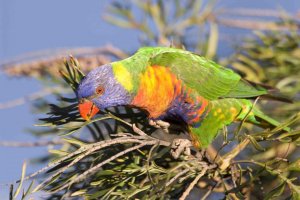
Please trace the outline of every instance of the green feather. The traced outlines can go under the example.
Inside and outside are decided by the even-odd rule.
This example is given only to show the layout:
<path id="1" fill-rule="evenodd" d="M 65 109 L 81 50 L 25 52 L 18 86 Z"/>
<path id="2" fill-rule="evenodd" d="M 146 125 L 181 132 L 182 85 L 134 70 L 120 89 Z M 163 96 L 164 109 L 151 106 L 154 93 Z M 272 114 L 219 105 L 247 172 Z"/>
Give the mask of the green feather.
<path id="1" fill-rule="evenodd" d="M 252 107 L 252 103 L 247 98 L 268 94 L 268 91 L 262 87 L 256 87 L 244 80 L 236 73 L 230 69 L 221 66 L 212 61 L 200 56 L 184 50 L 164 47 L 144 47 L 132 56 L 124 60 L 116 62 L 120 62 L 131 74 L 133 78 L 133 92 L 136 92 L 139 86 L 140 76 L 149 66 L 155 65 L 169 67 L 174 74 L 180 79 L 187 88 L 192 89 L 197 97 L 198 95 L 210 100 L 208 105 L 210 110 L 198 128 L 191 128 L 192 135 L 197 141 L 201 143 L 201 147 L 205 147 L 209 145 L 217 135 L 219 129 L 231 123 L 235 120 L 243 120 L 247 113 Z M 262 126 L 266 124 L 269 126 L 277 126 L 279 123 L 275 120 L 265 115 L 257 109 L 253 109 L 251 113 L 247 117 L 247 121 L 254 124 Z"/>
<path id="2" fill-rule="evenodd" d="M 211 108 L 209 112 L 198 128 L 192 128 L 191 131 L 199 142 L 201 147 L 207 147 L 215 138 L 217 136 L 218 130 L 227 125 L 238 119 L 242 120 L 246 116 L 248 111 L 251 109 L 252 104 L 249 100 L 229 98 L 227 99 L 212 100 L 210 103 Z M 234 113 L 233 111 L 234 108 Z"/>
<path id="3" fill-rule="evenodd" d="M 139 84 L 139 74 L 144 72 L 148 66 L 156 65 L 170 67 L 173 73 L 177 75 L 184 83 L 188 87 L 198 92 L 198 94 L 207 99 L 212 100 L 224 97 L 242 98 L 259 96 L 268 92 L 265 90 L 259 90 L 244 81 L 238 74 L 231 70 L 223 67 L 217 64 L 212 61 L 200 56 L 184 50 L 164 47 L 144 47 L 131 57 L 120 62 L 130 71 L 135 78 L 133 81 L 136 89 Z"/>

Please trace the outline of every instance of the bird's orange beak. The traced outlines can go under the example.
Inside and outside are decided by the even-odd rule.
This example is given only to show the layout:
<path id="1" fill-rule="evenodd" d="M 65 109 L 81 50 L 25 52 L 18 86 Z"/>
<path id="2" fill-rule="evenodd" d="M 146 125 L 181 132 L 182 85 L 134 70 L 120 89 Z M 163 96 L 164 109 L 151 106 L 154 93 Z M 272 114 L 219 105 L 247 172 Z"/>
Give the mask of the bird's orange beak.
<path id="1" fill-rule="evenodd" d="M 79 112 L 82 118 L 88 121 L 99 112 L 99 110 L 93 102 L 88 100 L 85 100 L 79 103 Z"/>

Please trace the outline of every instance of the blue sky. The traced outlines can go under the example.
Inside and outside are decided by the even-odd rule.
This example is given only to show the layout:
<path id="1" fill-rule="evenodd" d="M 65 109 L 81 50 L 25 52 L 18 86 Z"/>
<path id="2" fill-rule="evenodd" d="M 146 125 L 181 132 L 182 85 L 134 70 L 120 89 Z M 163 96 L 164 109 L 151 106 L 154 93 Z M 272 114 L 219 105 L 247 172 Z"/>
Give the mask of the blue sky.
<path id="1" fill-rule="evenodd" d="M 46 1 L 36 0 L 0 0 L 0 62 L 30 52 L 48 49 L 80 47 L 98 47 L 107 44 L 112 44 L 128 51 L 133 51 L 138 47 L 137 34 L 129 30 L 121 29 L 107 24 L 101 19 L 101 15 L 109 2 L 108 0 L 103 1 L 97 0 L 82 1 L 76 0 L 51 0 Z M 47 152 L 47 148 L 12 148 L 0 146 L 0 199 L 7 199 L 9 184 L 20 177 L 22 163 L 26 160 L 45 154 Z M 34 120 L 38 118 L 37 116 L 32 114 L 30 110 L 30 103 L 13 108 L 0 110 L 0 141 L 32 141 L 37 139 L 25 132 L 25 128 L 33 128 Z M 0 103 L 4 102 L 30 94 L 41 89 L 41 87 L 37 81 L 26 78 L 9 78 L 0 72 Z M 281 7 L 293 12 L 300 10 L 300 4 L 299 0 L 288 0 L 284 1 L 264 0 L 243 1 L 239 0 L 228 0 L 221 1 L 220 5 L 226 5 L 226 7 L 280 8 Z M 31 165 L 28 172 L 32 172 L 41 166 Z M 284 2 L 284 5 L 279 5 L 279 2 Z"/>
<path id="2" fill-rule="evenodd" d="M 89 0 L 88 3 L 85 1 L 63 0 L 53 0 L 49 1 L 31 0 L 21 1 L 13 0 L 0 0 L 0 62 L 6 60 L 31 52 L 48 49 L 82 47 L 90 46 L 97 47 L 107 44 L 113 44 L 122 48 L 137 49 L 138 42 L 127 43 L 127 38 L 135 42 L 134 34 L 126 30 L 121 31 L 116 27 L 106 24 L 101 18 L 101 14 L 109 1 Z M 27 128 L 34 128 L 33 125 L 38 116 L 31 114 L 30 103 L 12 108 L 0 110 L 0 141 L 32 141 L 38 139 L 33 137 L 24 130 Z M 47 148 L 18 148 L 0 147 L 0 199 L 7 199 L 9 184 L 20 177 L 22 163 L 26 160 L 40 156 L 47 152 Z M 20 97 L 28 95 L 41 89 L 40 85 L 37 81 L 26 78 L 12 78 L 0 73 L 0 103 L 6 102 Z M 32 165 L 28 168 L 28 172 L 32 172 L 41 167 L 36 165 Z"/>

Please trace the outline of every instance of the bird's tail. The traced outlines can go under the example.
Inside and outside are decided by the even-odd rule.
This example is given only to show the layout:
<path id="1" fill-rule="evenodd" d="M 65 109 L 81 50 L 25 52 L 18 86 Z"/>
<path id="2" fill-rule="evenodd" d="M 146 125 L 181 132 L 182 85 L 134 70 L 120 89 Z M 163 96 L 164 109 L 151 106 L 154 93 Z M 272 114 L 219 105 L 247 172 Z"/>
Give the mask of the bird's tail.
<path id="1" fill-rule="evenodd" d="M 275 118 L 270 117 L 258 109 L 250 100 L 242 99 L 237 99 L 235 105 L 235 107 L 240 109 L 240 111 L 238 115 L 236 116 L 236 120 L 244 120 L 246 117 L 246 120 L 244 121 L 254 124 L 263 128 L 274 128 L 280 125 L 281 123 L 274 119 Z M 282 129 L 285 131 L 290 131 L 290 127 L 286 127 Z"/>
<path id="2" fill-rule="evenodd" d="M 274 119 L 268 116 L 258 109 L 259 108 L 254 107 L 250 115 L 247 119 L 247 121 L 254 124 L 259 126 L 263 128 L 274 128 L 280 125 L 281 123 Z M 288 127 L 283 128 L 284 131 L 290 131 L 292 130 Z"/>
<path id="3" fill-rule="evenodd" d="M 265 114 L 253 105 L 253 104 L 250 100 L 244 99 L 227 98 L 225 99 L 221 99 L 210 101 L 210 110 L 205 117 L 201 123 L 199 127 L 192 127 L 191 130 L 193 142 L 197 147 L 207 147 L 214 139 L 217 135 L 218 131 L 219 130 L 226 125 L 228 125 L 234 121 L 241 121 L 245 119 L 247 123 L 248 122 L 254 124 L 263 128 L 274 128 L 280 125 L 281 123 Z M 289 131 L 291 129 L 287 127 L 282 130 Z"/>

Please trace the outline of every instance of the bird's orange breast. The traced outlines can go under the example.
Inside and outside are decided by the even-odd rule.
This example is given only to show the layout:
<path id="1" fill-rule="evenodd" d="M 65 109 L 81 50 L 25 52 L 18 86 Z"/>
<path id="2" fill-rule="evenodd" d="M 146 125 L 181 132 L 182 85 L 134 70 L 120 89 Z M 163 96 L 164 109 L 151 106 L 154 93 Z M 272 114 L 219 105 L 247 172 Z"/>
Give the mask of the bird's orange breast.
<path id="1" fill-rule="evenodd" d="M 140 75 L 140 81 L 138 90 L 136 95 L 133 99 L 131 103 L 133 105 L 144 109 L 149 112 L 151 118 L 156 118 L 162 115 L 168 108 L 176 96 L 180 94 L 182 88 L 182 84 L 180 80 L 173 74 L 169 68 L 161 66 L 149 66 L 145 72 Z"/>

